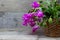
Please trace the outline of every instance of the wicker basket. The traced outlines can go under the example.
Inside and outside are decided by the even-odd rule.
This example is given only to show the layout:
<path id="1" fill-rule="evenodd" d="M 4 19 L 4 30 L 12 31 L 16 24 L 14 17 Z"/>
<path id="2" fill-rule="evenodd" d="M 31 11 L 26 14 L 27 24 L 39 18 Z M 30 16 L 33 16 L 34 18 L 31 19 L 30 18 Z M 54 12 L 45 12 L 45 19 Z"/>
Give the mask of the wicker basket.
<path id="1" fill-rule="evenodd" d="M 56 24 L 56 19 L 55 21 L 54 19 L 52 24 L 49 24 L 47 21 L 47 26 L 49 26 L 45 28 L 44 32 L 46 36 L 53 37 L 60 37 L 60 21 L 60 19 L 58 24 Z"/>

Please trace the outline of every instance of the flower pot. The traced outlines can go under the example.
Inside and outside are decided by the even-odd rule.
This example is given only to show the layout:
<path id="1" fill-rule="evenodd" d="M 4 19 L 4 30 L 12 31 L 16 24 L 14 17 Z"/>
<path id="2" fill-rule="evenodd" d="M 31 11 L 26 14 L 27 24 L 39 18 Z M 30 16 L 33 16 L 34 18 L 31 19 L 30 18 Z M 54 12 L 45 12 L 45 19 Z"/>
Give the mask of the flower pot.
<path id="1" fill-rule="evenodd" d="M 60 19 L 58 24 L 57 25 L 56 20 L 55 21 L 54 19 L 52 24 L 49 24 L 47 21 L 47 26 L 44 31 L 45 35 L 51 37 L 60 37 Z"/>

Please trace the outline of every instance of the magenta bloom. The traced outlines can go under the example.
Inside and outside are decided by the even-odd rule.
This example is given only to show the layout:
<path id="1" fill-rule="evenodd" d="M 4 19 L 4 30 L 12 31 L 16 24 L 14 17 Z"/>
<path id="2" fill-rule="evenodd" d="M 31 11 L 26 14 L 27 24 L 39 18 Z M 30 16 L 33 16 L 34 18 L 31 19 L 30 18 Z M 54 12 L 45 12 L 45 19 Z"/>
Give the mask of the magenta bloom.
<path id="1" fill-rule="evenodd" d="M 35 32 L 39 27 L 37 24 L 37 22 L 41 22 L 44 16 L 43 12 L 39 10 L 37 12 L 29 13 L 24 14 L 22 18 L 23 18 L 23 25 L 26 26 L 30 25 L 32 27 L 32 31 Z"/>
<path id="2" fill-rule="evenodd" d="M 43 18 L 44 16 L 43 12 L 39 10 L 38 10 L 36 14 L 37 17 L 39 18 Z"/>
<path id="3" fill-rule="evenodd" d="M 26 26 L 29 24 L 27 22 L 23 22 L 23 25 Z"/>
<path id="4" fill-rule="evenodd" d="M 29 14 L 24 14 L 23 17 L 23 22 L 24 20 L 23 25 L 25 26 L 29 25 L 28 24 L 32 27 L 36 24 L 33 18 L 34 14 L 32 13 L 27 13 Z"/>
<path id="5" fill-rule="evenodd" d="M 24 20 L 28 20 L 28 14 L 24 14 L 22 18 Z"/>
<path id="6" fill-rule="evenodd" d="M 27 13 L 23 15 L 23 20 L 30 20 L 28 19 L 32 17 L 32 16 L 31 12 L 30 14 Z"/>
<path id="7" fill-rule="evenodd" d="M 35 25 L 32 29 L 33 33 L 34 32 L 39 28 L 39 26 Z"/>
<path id="8" fill-rule="evenodd" d="M 36 24 L 35 21 L 30 21 L 29 25 L 32 27 Z"/>
<path id="9" fill-rule="evenodd" d="M 29 19 L 31 15 L 30 16 L 27 12 L 27 14 L 24 14 L 22 18 L 23 20 L 23 25 L 26 26 L 27 26 L 27 25 L 29 21 Z"/>
<path id="10" fill-rule="evenodd" d="M 44 14 L 43 13 L 40 9 L 36 9 L 40 7 L 40 3 L 35 1 L 32 3 L 32 9 L 34 10 L 30 10 L 34 12 L 31 12 L 24 14 L 22 18 L 23 20 L 23 25 L 26 26 L 30 25 L 32 29 L 33 33 L 34 32 L 39 28 L 40 24 L 37 23 L 42 23 L 43 21 Z"/>
<path id="11" fill-rule="evenodd" d="M 35 1 L 35 2 L 32 3 L 32 7 L 35 8 L 37 8 L 41 5 L 39 3 Z"/>

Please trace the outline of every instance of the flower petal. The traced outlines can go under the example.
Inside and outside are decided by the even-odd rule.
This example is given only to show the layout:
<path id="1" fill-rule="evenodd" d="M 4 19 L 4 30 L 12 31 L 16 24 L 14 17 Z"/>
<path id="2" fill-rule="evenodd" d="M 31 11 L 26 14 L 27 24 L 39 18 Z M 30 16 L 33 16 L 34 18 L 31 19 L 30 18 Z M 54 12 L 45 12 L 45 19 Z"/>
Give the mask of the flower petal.
<path id="1" fill-rule="evenodd" d="M 35 25 L 32 29 L 33 33 L 34 32 L 39 28 L 39 26 Z"/>

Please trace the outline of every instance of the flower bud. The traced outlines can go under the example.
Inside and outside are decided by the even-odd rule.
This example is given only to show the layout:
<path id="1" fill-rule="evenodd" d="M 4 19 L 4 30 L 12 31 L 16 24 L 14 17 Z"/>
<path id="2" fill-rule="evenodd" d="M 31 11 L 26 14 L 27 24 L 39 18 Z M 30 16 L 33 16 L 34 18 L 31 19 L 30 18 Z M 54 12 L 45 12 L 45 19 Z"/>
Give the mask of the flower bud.
<path id="1" fill-rule="evenodd" d="M 48 21 L 51 25 L 52 22 L 52 20 L 51 16 L 48 20 Z"/>

